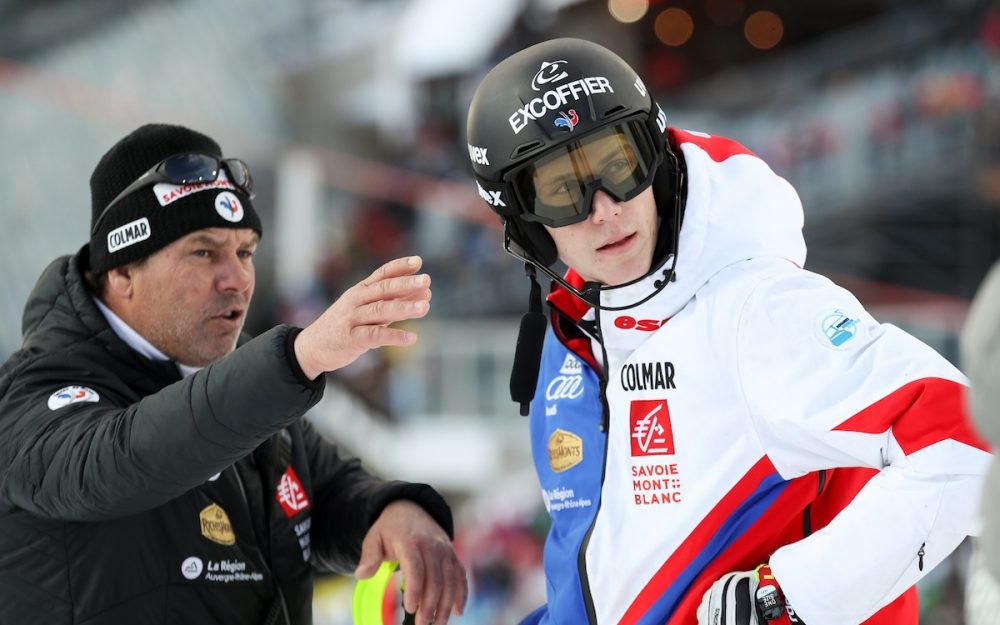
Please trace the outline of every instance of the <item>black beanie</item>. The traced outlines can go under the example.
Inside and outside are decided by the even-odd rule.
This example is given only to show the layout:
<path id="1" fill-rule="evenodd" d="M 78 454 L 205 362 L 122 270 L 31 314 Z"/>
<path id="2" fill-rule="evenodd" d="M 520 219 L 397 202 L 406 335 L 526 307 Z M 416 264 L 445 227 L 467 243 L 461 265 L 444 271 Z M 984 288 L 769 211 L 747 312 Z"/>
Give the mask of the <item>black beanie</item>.
<path id="1" fill-rule="evenodd" d="M 92 232 L 89 245 L 91 271 L 97 274 L 146 257 L 193 231 L 209 227 L 248 228 L 262 235 L 261 223 L 248 195 L 220 175 L 218 181 L 179 186 L 161 183 L 141 188 L 123 198 L 105 215 L 97 232 Z M 209 137 L 181 126 L 161 124 L 148 124 L 137 129 L 114 145 L 99 161 L 90 179 L 92 202 L 91 228 L 109 203 L 125 188 L 166 158 L 179 154 L 193 153 L 222 158 L 222 152 L 218 144 Z"/>

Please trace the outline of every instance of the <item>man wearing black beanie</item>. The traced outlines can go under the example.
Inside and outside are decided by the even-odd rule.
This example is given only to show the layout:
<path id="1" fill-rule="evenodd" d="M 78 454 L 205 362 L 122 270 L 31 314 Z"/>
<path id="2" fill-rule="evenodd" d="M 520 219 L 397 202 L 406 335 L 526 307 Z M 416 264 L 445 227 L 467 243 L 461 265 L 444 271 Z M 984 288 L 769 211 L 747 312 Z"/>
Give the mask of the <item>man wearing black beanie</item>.
<path id="1" fill-rule="evenodd" d="M 322 398 L 325 372 L 345 366 L 370 348 L 411 345 L 417 337 L 390 324 L 427 315 L 431 293 L 418 256 L 393 260 L 347 291 L 306 329 L 280 325 L 252 340 L 240 336 L 254 288 L 253 255 L 262 234 L 248 166 L 238 159 L 225 158 L 215 140 L 182 126 L 144 125 L 118 142 L 101 158 L 91 178 L 92 206 L 90 240 L 76 255 L 57 258 L 44 272 L 26 304 L 23 324 L 24 344 L 0 369 L 0 623 L 149 624 L 310 624 L 313 569 L 371 576 L 382 560 L 398 560 L 407 583 L 403 606 L 421 623 L 444 623 L 463 608 L 467 594 L 466 575 L 451 546 L 452 518 L 446 503 L 430 486 L 378 479 L 320 437 L 301 416 Z"/>

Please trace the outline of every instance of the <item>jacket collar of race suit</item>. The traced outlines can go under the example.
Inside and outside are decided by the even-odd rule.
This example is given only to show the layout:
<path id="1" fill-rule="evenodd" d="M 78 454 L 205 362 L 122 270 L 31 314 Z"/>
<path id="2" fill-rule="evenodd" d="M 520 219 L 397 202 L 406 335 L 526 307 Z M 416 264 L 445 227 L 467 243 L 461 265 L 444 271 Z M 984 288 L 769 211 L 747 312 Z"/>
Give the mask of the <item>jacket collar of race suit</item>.
<path id="1" fill-rule="evenodd" d="M 627 310 L 600 314 L 663 321 L 680 311 L 713 276 L 734 263 L 761 257 L 783 258 L 799 267 L 804 265 L 807 249 L 802 235 L 803 215 L 801 203 L 793 187 L 748 149 L 733 141 L 700 133 L 670 129 L 670 143 L 678 146 L 687 171 L 687 197 L 679 239 L 675 278 L 656 297 L 635 306 L 656 289 L 655 283 L 663 278 L 662 272 L 672 261 L 668 258 L 655 260 L 653 269 L 643 277 L 625 285 L 600 288 L 600 300 L 603 307 L 630 306 Z M 547 298 L 550 304 L 573 322 L 579 322 L 592 308 L 564 288 L 556 286 Z M 583 280 L 571 267 L 566 275 L 567 282 L 578 288 L 583 286 Z"/>

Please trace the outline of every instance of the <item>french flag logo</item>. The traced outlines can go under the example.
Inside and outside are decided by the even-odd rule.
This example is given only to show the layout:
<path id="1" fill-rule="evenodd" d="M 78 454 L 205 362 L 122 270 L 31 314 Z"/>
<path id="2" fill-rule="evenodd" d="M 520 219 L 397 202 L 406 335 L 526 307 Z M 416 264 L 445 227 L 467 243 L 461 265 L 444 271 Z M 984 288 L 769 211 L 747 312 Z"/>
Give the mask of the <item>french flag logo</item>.
<path id="1" fill-rule="evenodd" d="M 569 132 L 573 131 L 579 120 L 578 114 L 575 109 L 571 109 L 567 112 L 560 112 L 559 117 L 554 120 L 554 125 L 559 128 Z"/>

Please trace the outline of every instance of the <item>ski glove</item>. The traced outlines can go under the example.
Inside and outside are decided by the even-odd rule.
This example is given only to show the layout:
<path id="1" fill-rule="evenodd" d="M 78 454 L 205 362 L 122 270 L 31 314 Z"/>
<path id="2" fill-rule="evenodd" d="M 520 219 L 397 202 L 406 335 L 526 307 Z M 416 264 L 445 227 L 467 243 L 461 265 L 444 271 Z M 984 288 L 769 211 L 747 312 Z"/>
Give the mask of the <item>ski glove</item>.
<path id="1" fill-rule="evenodd" d="M 764 564 L 751 571 L 734 572 L 724 575 L 706 591 L 697 612 L 698 625 L 804 625 L 787 603 L 769 566 Z"/>

